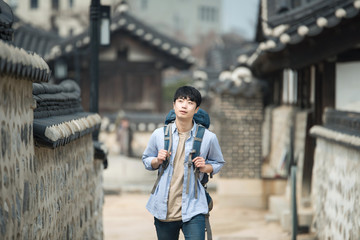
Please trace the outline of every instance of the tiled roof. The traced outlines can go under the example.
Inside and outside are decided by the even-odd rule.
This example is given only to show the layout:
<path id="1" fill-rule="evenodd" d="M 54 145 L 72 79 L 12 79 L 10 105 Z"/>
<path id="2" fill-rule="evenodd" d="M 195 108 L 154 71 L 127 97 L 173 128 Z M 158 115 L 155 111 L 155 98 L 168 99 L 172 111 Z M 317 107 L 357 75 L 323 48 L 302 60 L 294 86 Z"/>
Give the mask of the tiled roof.
<path id="1" fill-rule="evenodd" d="M 166 56 L 174 59 L 182 63 L 189 68 L 193 64 L 195 60 L 191 53 L 191 51 L 189 47 L 156 31 L 156 30 L 139 20 L 126 11 L 119 11 L 114 13 L 114 15 L 111 19 L 111 24 L 110 29 L 112 34 L 119 32 L 126 34 L 146 45 L 162 53 Z M 84 33 L 65 40 L 60 44 L 53 47 L 50 52 L 45 58 L 50 60 L 62 55 L 73 52 L 75 48 L 80 48 L 88 46 L 90 42 L 89 33 L 87 29 Z"/>
<path id="2" fill-rule="evenodd" d="M 125 11 L 123 12 L 119 12 L 112 20 L 111 31 L 116 31 L 121 30 L 125 31 L 129 33 L 133 36 L 140 39 L 144 42 L 158 50 L 183 60 L 190 64 L 194 63 L 194 59 L 191 55 L 191 51 L 188 46 L 185 45 L 156 31 L 156 30 L 140 21 L 130 14 Z"/>
<path id="3" fill-rule="evenodd" d="M 18 47 L 26 50 L 27 51 L 34 52 L 38 54 L 46 60 L 46 57 L 49 53 L 52 47 L 60 42 L 62 39 L 60 36 L 53 32 L 44 30 L 38 27 L 33 26 L 30 24 L 24 22 L 16 16 L 15 18 L 15 22 L 13 25 L 14 31 L 14 35 L 13 44 Z"/>
<path id="4" fill-rule="evenodd" d="M 254 66 L 264 64 L 258 59 L 269 54 L 278 53 L 290 46 L 294 46 L 303 42 L 310 37 L 320 36 L 326 30 L 332 29 L 342 23 L 347 19 L 351 19 L 359 16 L 360 6 L 360 0 L 322 1 L 315 1 L 306 5 L 297 12 L 281 13 L 282 17 L 268 18 L 269 11 L 273 11 L 274 6 L 270 4 L 270 0 L 261 0 L 261 14 L 259 18 L 261 21 L 261 29 L 264 39 L 259 43 L 255 49 L 249 52 L 241 54 L 237 59 L 239 67 L 245 66 L 252 69 Z M 236 70 L 224 71 L 220 74 L 219 79 L 223 81 L 221 89 L 225 86 L 230 91 L 237 80 L 236 74 Z M 233 83 L 226 85 L 225 79 L 233 81 Z M 270 60 L 263 58 L 267 61 Z"/>
<path id="5" fill-rule="evenodd" d="M 210 89 L 218 94 L 228 94 L 236 96 L 241 96 L 245 97 L 250 98 L 255 96 L 263 91 L 265 87 L 264 82 L 259 80 L 254 77 L 249 69 L 245 67 L 239 67 L 231 71 L 223 71 L 220 75 L 218 81 L 211 83 Z"/>
<path id="6" fill-rule="evenodd" d="M 330 108 L 325 108 L 323 119 L 323 126 L 315 126 L 310 129 L 310 134 L 315 137 L 323 138 L 329 141 L 335 142 L 341 145 L 358 149 L 360 148 L 360 133 L 359 129 L 360 121 L 360 112 L 346 111 L 338 110 Z"/>
<path id="7" fill-rule="evenodd" d="M 25 78 L 30 80 L 34 82 L 47 82 L 51 76 L 51 72 L 46 62 L 38 55 L 34 53 L 29 53 L 22 49 L 15 47 L 9 43 L 4 42 L 0 40 L 0 74 L 9 74 L 14 75 L 21 78 Z"/>
<path id="8" fill-rule="evenodd" d="M 267 52 L 278 52 L 284 49 L 288 45 L 293 45 L 298 44 L 303 41 L 307 37 L 313 37 L 321 34 L 323 30 L 335 27 L 343 21 L 343 19 L 348 19 L 356 17 L 359 13 L 360 7 L 360 0 L 348 0 L 338 1 L 336 6 L 335 6 L 327 1 L 323 1 L 328 4 L 326 4 L 320 8 L 305 12 L 304 14 L 297 18 L 292 18 L 292 20 L 284 21 L 279 25 L 271 27 L 267 22 L 267 0 L 262 0 L 261 10 L 261 19 L 263 19 L 262 28 L 264 34 L 267 39 L 260 43 L 255 51 L 248 55 L 239 56 L 239 63 L 251 66 L 258 57 L 260 55 Z"/>
<path id="9" fill-rule="evenodd" d="M 84 112 L 81 106 L 80 89 L 78 85 L 73 80 L 66 80 L 57 85 L 46 83 L 33 83 L 33 97 L 36 101 L 37 106 L 34 112 L 34 122 L 33 126 L 35 142 L 39 145 L 42 145 L 53 148 L 64 145 L 96 130 L 100 129 L 101 117 L 97 114 Z"/>
<path id="10" fill-rule="evenodd" d="M 256 46 L 256 43 L 247 41 L 238 36 L 234 34 L 227 34 L 221 36 L 217 42 L 207 53 L 206 60 L 208 68 L 209 67 L 215 68 L 217 70 L 222 70 L 236 64 L 238 56 L 244 53 L 250 52 L 254 50 Z"/>

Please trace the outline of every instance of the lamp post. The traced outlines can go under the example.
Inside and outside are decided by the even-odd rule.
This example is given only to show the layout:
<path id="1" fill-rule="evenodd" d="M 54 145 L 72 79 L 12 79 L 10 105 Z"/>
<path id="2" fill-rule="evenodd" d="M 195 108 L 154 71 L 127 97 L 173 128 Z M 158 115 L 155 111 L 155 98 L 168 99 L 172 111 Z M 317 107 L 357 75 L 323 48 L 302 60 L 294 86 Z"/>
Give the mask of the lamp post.
<path id="1" fill-rule="evenodd" d="M 90 11 L 90 112 L 98 113 L 99 86 L 99 59 L 100 37 L 100 22 L 106 20 L 110 21 L 110 7 L 105 6 L 101 6 L 100 0 L 91 0 Z M 109 24 L 101 24 L 101 25 L 105 27 L 105 30 L 101 29 L 102 35 L 109 36 Z M 98 140 L 99 131 L 95 131 L 93 134 L 93 139 Z M 104 45 L 109 45 L 110 37 L 109 39 Z"/>
<path id="2" fill-rule="evenodd" d="M 92 0 L 90 7 L 90 112 L 98 113 L 98 101 L 99 71 L 99 30 L 100 8 L 100 0 Z M 98 131 L 93 132 L 93 139 L 98 141 Z"/>

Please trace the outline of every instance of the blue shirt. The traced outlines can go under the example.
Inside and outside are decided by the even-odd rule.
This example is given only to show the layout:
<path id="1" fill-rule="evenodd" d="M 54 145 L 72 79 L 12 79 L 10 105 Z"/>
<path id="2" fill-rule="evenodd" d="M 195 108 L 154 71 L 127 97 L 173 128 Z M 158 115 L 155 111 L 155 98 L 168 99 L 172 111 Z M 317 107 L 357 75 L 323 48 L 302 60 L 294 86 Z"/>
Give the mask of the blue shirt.
<path id="1" fill-rule="evenodd" d="M 184 177 L 182 195 L 182 221 L 187 222 L 193 217 L 199 214 L 208 214 L 208 206 L 204 188 L 203 187 L 199 181 L 198 183 L 198 197 L 195 199 L 195 177 L 192 169 L 191 169 L 189 189 L 189 194 L 186 193 L 186 188 L 188 172 L 188 167 L 187 163 L 189 159 L 189 154 L 192 149 L 194 137 L 195 137 L 197 124 L 194 121 L 194 125 L 190 133 L 190 137 L 186 140 L 185 144 Z M 169 165 L 164 172 L 154 193 L 150 197 L 146 207 L 153 216 L 160 220 L 166 220 L 169 189 L 173 172 L 173 163 L 179 139 L 179 135 L 177 129 L 176 124 L 172 122 L 172 147 Z M 206 164 L 211 164 L 213 168 L 213 175 L 219 172 L 225 162 L 216 135 L 210 131 L 206 129 L 203 138 L 200 151 L 200 156 L 206 160 Z M 142 160 L 147 170 L 156 170 L 151 167 L 151 162 L 157 155 L 159 150 L 164 149 L 164 128 L 158 128 L 152 134 L 148 145 L 143 154 Z M 200 172 L 200 180 L 204 174 Z"/>

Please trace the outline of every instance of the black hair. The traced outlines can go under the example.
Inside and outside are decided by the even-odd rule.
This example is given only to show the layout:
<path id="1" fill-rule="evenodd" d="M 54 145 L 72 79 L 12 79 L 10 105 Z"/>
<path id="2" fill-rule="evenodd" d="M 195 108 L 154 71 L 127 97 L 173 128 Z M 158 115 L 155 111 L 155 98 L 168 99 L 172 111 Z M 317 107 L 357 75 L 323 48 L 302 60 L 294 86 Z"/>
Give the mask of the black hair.
<path id="1" fill-rule="evenodd" d="M 199 91 L 193 87 L 189 86 L 184 86 L 177 89 L 174 95 L 174 100 L 173 98 L 174 103 L 177 99 L 187 99 L 187 98 L 196 103 L 196 107 L 199 107 L 201 103 L 202 99 L 201 95 Z"/>

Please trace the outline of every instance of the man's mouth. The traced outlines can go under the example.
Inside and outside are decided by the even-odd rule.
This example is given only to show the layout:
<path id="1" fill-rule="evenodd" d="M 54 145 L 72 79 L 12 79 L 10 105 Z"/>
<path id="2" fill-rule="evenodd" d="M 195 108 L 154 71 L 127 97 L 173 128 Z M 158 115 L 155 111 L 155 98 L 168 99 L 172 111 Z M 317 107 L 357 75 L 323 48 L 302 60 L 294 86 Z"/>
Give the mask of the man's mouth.
<path id="1" fill-rule="evenodd" d="M 180 111 L 180 113 L 186 114 L 188 112 L 184 111 Z"/>

